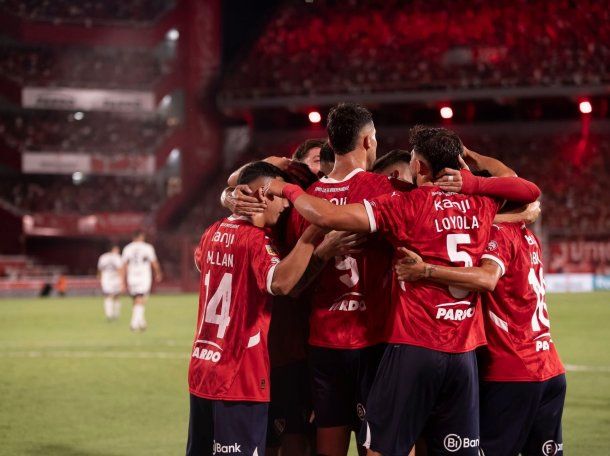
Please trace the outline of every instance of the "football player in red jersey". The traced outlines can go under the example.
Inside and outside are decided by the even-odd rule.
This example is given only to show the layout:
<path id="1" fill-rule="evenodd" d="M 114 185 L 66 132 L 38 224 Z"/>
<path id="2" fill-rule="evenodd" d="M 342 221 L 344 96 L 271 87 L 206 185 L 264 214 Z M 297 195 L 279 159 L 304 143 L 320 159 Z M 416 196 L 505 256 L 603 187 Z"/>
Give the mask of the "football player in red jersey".
<path id="1" fill-rule="evenodd" d="M 471 290 L 486 292 L 482 294 L 485 327 L 488 345 L 479 355 L 481 428 L 481 446 L 485 454 L 502 456 L 552 454 L 563 455 L 561 421 L 566 389 L 565 371 L 550 335 L 550 323 L 546 304 L 541 247 L 538 238 L 522 223 L 501 223 L 493 227 L 490 241 L 478 267 L 463 268 L 441 267 L 425 263 L 413 252 L 405 251 L 405 258 L 397 263 L 398 278 L 404 280 L 427 280 Z"/>
<path id="2" fill-rule="evenodd" d="M 264 454 L 269 396 L 269 359 L 267 349 L 267 335 L 271 310 L 270 295 L 287 294 L 293 289 L 305 271 L 321 233 L 315 226 L 306 231 L 289 254 L 281 261 L 268 235 L 267 227 L 274 225 L 287 204 L 283 198 L 271 197 L 265 199 L 265 210 L 251 217 L 230 217 L 217 222 L 207 229 L 202 237 L 196 256 L 201 275 L 201 284 L 198 321 L 189 369 L 190 417 L 187 455 L 238 454 Z M 240 173 L 239 184 L 248 184 L 254 193 L 271 178 L 279 176 L 281 171 L 267 163 L 259 162 L 248 166 Z"/>
<path id="3" fill-rule="evenodd" d="M 338 256 L 322 270 L 311 292 L 311 310 L 309 330 L 309 359 L 317 436 L 317 453 L 329 456 L 346 456 L 352 430 L 359 432 L 366 398 L 384 349 L 385 325 L 389 314 L 390 302 L 392 246 L 378 235 L 371 235 L 358 254 Z M 390 180 L 385 176 L 368 172 L 376 158 L 377 139 L 372 114 L 365 107 L 352 104 L 340 104 L 331 109 L 327 123 L 329 142 L 335 154 L 334 169 L 309 187 L 307 193 L 324 199 L 335 205 L 360 203 L 365 199 L 389 193 L 394 189 Z M 309 224 L 294 210 L 288 229 L 294 229 L 298 236 Z"/>
<path id="4" fill-rule="evenodd" d="M 429 454 L 477 454 L 479 445 L 478 379 L 474 349 L 485 343 L 480 311 L 476 294 L 458 288 L 441 286 L 425 282 L 393 287 L 393 310 L 388 338 L 389 345 L 381 362 L 367 402 L 365 425 L 361 433 L 361 440 L 369 449 L 369 454 L 407 454 L 420 434 L 426 439 Z M 434 263 L 448 265 L 464 263 L 469 266 L 478 261 L 487 243 L 493 219 L 500 205 L 499 201 L 489 197 L 446 192 L 434 182 L 437 177 L 451 169 L 450 178 L 458 172 L 463 146 L 456 134 L 441 128 L 416 127 L 412 131 L 413 146 L 411 172 L 419 188 L 408 192 L 397 191 L 356 204 L 337 207 L 321 199 L 306 194 L 296 187 L 279 181 L 271 181 L 266 191 L 272 194 L 286 196 L 306 219 L 323 227 L 358 232 L 381 232 L 396 248 L 409 246 Z M 535 185 L 516 177 L 487 179 L 475 177 L 463 170 L 463 193 L 488 193 L 500 197 L 523 202 L 533 202 L 541 193 Z"/>
<path id="5" fill-rule="evenodd" d="M 410 164 L 411 156 L 410 152 L 404 150 L 396 149 L 387 153 L 376 160 L 371 171 L 383 175 L 394 177 L 402 181 L 412 183 L 412 177 L 410 169 Z"/>
<path id="6" fill-rule="evenodd" d="M 312 173 L 317 176 L 320 172 L 321 166 L 321 149 L 325 142 L 323 139 L 308 139 L 299 145 L 299 146 L 292 155 L 292 160 L 302 163 L 308 166 Z"/>
<path id="7" fill-rule="evenodd" d="M 271 365 L 271 379 L 273 386 L 268 416 L 269 420 L 267 435 L 267 455 L 273 455 L 280 451 L 292 455 L 316 453 L 314 430 L 311 422 L 312 416 L 312 404 L 307 361 L 307 342 L 309 330 L 308 318 L 310 293 L 306 293 L 297 299 L 290 297 L 275 297 L 268 341 Z M 267 157 L 265 161 L 281 166 L 289 181 L 306 188 L 315 180 L 314 169 L 308 168 L 312 173 L 306 174 L 307 166 L 297 161 L 306 158 L 301 151 L 305 151 L 308 157 L 312 147 L 320 144 L 316 140 L 306 140 L 298 149 L 291 160 L 281 157 Z M 327 234 L 314 263 L 307 271 L 308 280 L 319 273 L 327 260 L 323 257 L 324 253 L 336 249 L 331 259 L 338 255 L 349 254 L 362 240 L 345 233 L 334 232 Z M 234 212 L 248 215 L 264 208 L 249 189 L 238 186 L 234 192 L 232 188 L 224 191 L 223 204 Z M 287 252 L 293 247 L 298 237 L 294 229 L 286 231 L 282 220 L 275 229 L 276 239 L 280 252 Z M 227 184 L 235 186 L 239 170 L 231 175 Z M 325 141 L 323 148 L 330 149 Z M 334 162 L 334 153 L 330 151 Z"/>
<path id="8" fill-rule="evenodd" d="M 329 141 L 325 141 L 320 150 L 320 174 L 326 176 L 331 173 L 334 166 L 335 156 L 334 152 L 328 142 Z"/>

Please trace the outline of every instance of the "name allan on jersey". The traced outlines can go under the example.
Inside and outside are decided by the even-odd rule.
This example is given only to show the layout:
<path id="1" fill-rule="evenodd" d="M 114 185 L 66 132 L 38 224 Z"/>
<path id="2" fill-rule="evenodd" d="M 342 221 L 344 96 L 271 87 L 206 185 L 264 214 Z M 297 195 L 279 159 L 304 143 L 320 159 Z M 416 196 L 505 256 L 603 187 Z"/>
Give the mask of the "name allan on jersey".
<path id="1" fill-rule="evenodd" d="M 234 262 L 234 255 L 231 253 L 224 253 L 207 251 L 206 263 L 215 266 L 233 268 Z M 217 231 L 212 238 L 212 242 L 224 244 L 227 248 L 233 244 L 235 240 L 235 234 Z M 235 229 L 239 225 L 224 223 L 219 227 L 231 228 Z"/>

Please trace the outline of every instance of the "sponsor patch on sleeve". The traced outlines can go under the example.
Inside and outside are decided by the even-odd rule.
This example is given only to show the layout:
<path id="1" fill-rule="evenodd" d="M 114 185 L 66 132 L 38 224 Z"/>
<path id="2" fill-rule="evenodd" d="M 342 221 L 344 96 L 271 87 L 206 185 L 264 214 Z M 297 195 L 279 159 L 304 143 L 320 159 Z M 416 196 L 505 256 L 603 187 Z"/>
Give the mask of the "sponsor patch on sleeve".
<path id="1" fill-rule="evenodd" d="M 497 242 L 495 240 L 491 240 L 488 244 L 486 250 L 489 251 L 493 251 L 497 250 L 498 246 Z"/>

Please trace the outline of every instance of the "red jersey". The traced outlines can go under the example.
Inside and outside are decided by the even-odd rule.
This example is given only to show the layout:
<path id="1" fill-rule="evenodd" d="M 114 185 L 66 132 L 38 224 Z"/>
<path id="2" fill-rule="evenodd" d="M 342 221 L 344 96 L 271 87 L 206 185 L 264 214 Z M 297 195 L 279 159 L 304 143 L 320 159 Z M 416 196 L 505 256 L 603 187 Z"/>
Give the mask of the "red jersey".
<path id="1" fill-rule="evenodd" d="M 486 293 L 482 295 L 488 346 L 480 366 L 482 380 L 491 381 L 543 381 L 565 372 L 550 334 L 550 325 L 546 302 L 541 249 L 539 240 L 524 224 L 504 223 L 493 227 L 491 239 L 482 258 L 495 261 L 500 267 L 503 274 L 493 293 Z"/>
<path id="2" fill-rule="evenodd" d="M 339 256 L 329 262 L 316 279 L 312 292 L 309 345 L 341 349 L 354 349 L 370 346 L 385 341 L 385 327 L 391 304 L 392 246 L 379 235 L 372 235 L 362 247 L 362 253 L 349 256 Z M 391 181 L 387 176 L 367 172 L 361 169 L 355 169 L 342 180 L 323 178 L 308 188 L 307 193 L 339 205 L 362 202 L 366 198 L 370 198 L 391 192 L 393 188 Z M 308 223 L 297 217 L 301 226 L 296 230 L 299 235 Z"/>
<path id="3" fill-rule="evenodd" d="M 198 266 L 201 271 L 198 321 L 189 368 L 189 388 L 191 393 L 202 398 L 236 401 L 250 401 L 269 402 L 269 359 L 267 349 L 267 336 L 271 312 L 270 287 L 274 269 L 280 259 L 272 246 L 265 230 L 254 226 L 247 220 L 230 216 L 211 225 L 203 235 L 198 249 L 200 253 Z"/>
<path id="4" fill-rule="evenodd" d="M 394 192 L 364 202 L 372 232 L 383 233 L 395 247 L 403 246 L 415 251 L 428 263 L 446 266 L 471 266 L 478 262 L 488 242 L 493 219 L 499 207 L 498 203 L 489 197 L 448 193 L 434 186 L 422 186 L 408 192 Z M 485 343 L 485 339 L 478 295 L 458 288 L 445 286 L 422 280 L 415 283 L 393 283 L 393 309 L 390 319 L 389 342 L 419 346 L 444 352 L 455 353 L 470 351 Z"/>

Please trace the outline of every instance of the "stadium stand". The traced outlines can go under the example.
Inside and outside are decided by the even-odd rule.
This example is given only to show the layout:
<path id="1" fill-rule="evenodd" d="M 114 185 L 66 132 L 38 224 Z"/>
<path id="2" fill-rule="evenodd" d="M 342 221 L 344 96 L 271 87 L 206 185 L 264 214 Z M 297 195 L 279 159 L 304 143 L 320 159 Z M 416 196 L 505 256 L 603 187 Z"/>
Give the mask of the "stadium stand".
<path id="1" fill-rule="evenodd" d="M 9 147 L 16 150 L 39 151 L 93 152 L 109 154 L 154 153 L 156 148 L 170 132 L 167 120 L 158 117 L 142 118 L 131 118 L 105 112 L 89 112 L 83 115 L 82 120 L 76 120 L 74 113 L 61 111 L 0 111 L 0 134 L 4 143 Z"/>
<path id="2" fill-rule="evenodd" d="M 149 51 L 129 49 L 105 48 L 88 48 L 73 46 L 59 48 L 40 45 L 18 45 L 6 43 L 0 46 L 0 74 L 18 83 L 39 86 L 54 86 L 88 88 L 129 89 L 148 87 L 172 70 L 171 61 L 162 60 Z"/>
<path id="3" fill-rule="evenodd" d="M 130 1 L 114 0 L 103 0 L 87 2 L 76 2 L 68 0 L 58 0 L 42 2 L 34 0 L 1 0 L 0 9 L 7 13 L 13 14 L 27 20 L 36 21 L 48 21 L 57 24 L 67 23 L 100 24 L 130 23 L 135 24 L 154 20 L 175 6 L 175 1 L 169 0 L 135 0 Z"/>
<path id="4" fill-rule="evenodd" d="M 30 176 L 8 177 L 4 176 L 0 181 L 0 198 L 25 213 L 34 213 L 39 212 L 59 214 L 89 214 L 97 212 L 153 212 L 163 200 L 164 192 L 154 180 L 122 177 L 111 177 L 91 176 L 78 185 L 74 184 L 70 176 Z"/>
<path id="5" fill-rule="evenodd" d="M 225 98 L 259 98 L 267 96 L 337 93 L 360 93 L 443 89 L 469 89 L 487 87 L 598 85 L 608 80 L 610 55 L 610 29 L 609 12 L 604 3 L 591 0 L 576 3 L 569 0 L 550 2 L 518 0 L 493 2 L 462 0 L 447 2 L 439 0 L 344 2 L 322 0 L 314 3 L 289 2 L 273 17 L 246 57 L 227 78 L 224 93 Z"/>

